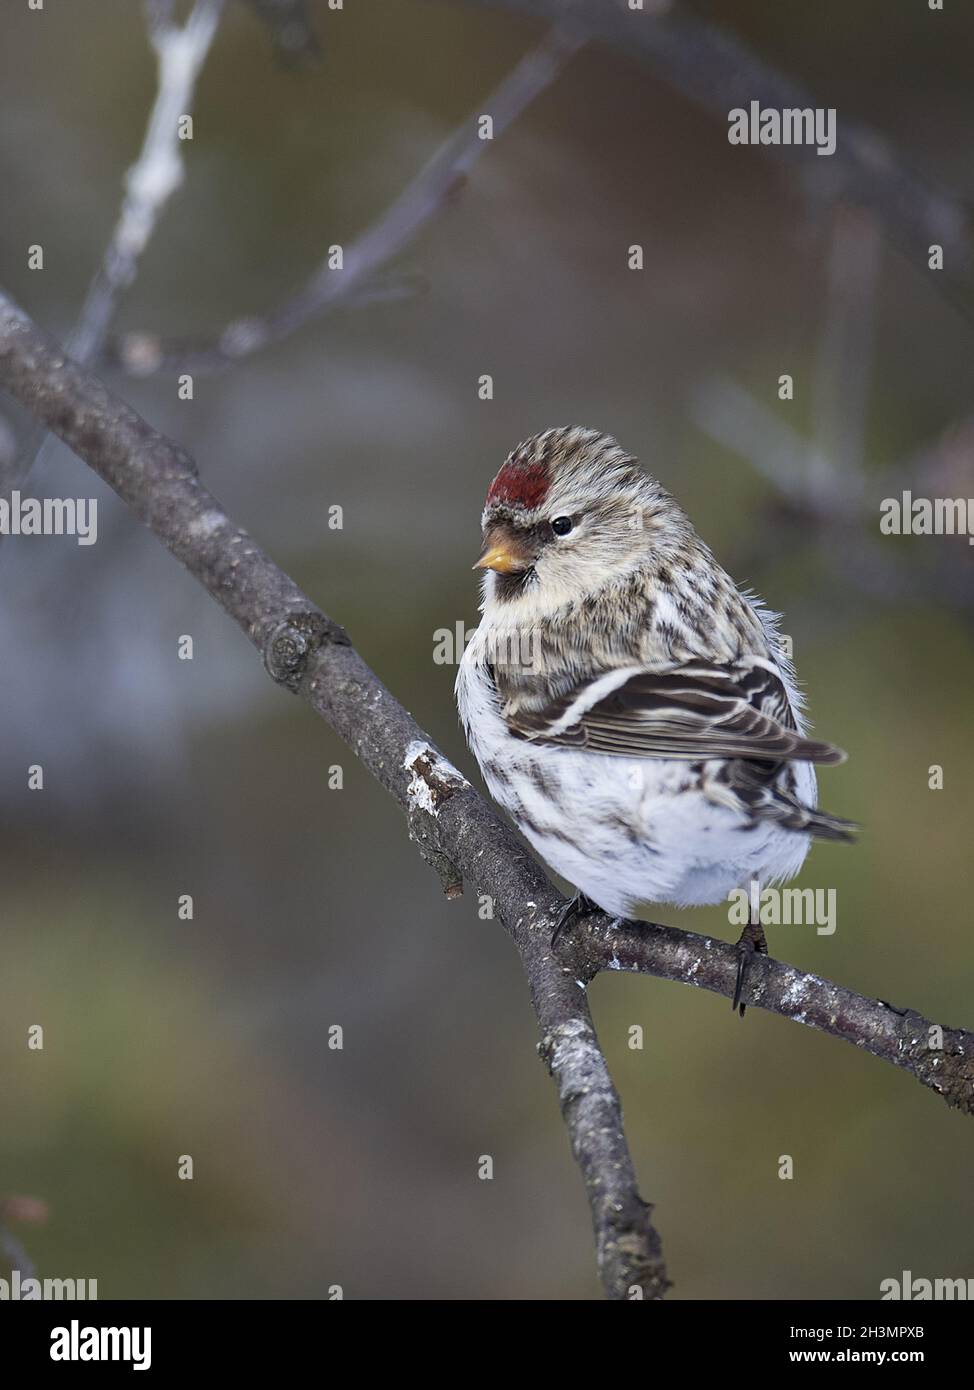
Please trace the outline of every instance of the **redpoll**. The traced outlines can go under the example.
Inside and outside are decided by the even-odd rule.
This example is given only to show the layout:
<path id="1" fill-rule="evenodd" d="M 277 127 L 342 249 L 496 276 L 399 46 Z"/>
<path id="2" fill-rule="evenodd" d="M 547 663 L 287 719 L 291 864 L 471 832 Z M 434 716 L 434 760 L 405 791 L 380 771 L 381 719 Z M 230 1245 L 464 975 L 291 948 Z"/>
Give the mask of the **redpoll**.
<path id="1" fill-rule="evenodd" d="M 638 903 L 711 904 L 726 900 L 733 890 L 785 881 L 799 872 L 813 838 L 850 839 L 850 823 L 817 810 L 814 763 L 837 763 L 845 756 L 833 746 L 807 737 L 795 675 L 780 638 L 777 616 L 730 580 L 675 500 L 610 438 L 591 429 L 569 427 L 546 430 L 515 448 L 489 487 L 483 517 L 483 617 L 460 663 L 456 693 L 462 724 L 490 791 L 545 861 L 579 890 L 558 925 L 596 905 L 615 917 L 630 914 Z M 737 1006 L 751 953 L 766 949 L 762 927 L 753 919 L 740 941 Z"/>

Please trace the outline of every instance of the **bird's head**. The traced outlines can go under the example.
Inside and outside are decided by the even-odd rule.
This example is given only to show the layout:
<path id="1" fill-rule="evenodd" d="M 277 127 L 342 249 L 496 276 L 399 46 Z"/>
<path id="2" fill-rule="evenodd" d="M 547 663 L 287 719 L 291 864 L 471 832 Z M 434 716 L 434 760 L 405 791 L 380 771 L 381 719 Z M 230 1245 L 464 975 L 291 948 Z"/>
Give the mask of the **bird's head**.
<path id="1" fill-rule="evenodd" d="M 511 453 L 489 487 L 483 515 L 483 550 L 475 567 L 488 571 L 484 600 L 502 602 L 524 600 L 537 609 L 550 611 L 581 599 L 631 574 L 653 556 L 693 531 L 678 504 L 612 438 L 594 430 L 575 426 L 549 429 L 526 440 Z"/>

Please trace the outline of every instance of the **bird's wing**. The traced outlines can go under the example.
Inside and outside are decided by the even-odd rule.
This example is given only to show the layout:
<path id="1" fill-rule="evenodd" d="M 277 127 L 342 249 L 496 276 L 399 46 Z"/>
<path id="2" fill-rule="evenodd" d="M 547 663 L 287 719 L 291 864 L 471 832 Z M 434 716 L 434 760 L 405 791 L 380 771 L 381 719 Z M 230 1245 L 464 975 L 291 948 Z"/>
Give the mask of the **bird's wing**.
<path id="1" fill-rule="evenodd" d="M 509 710 L 504 714 L 512 734 L 525 740 L 629 757 L 665 758 L 694 761 L 716 758 L 740 758 L 767 761 L 799 760 L 820 763 L 841 763 L 846 755 L 833 745 L 801 736 L 795 728 L 788 694 L 778 673 L 762 662 L 712 663 L 694 662 L 661 670 L 627 667 L 592 677 L 540 709 Z"/>

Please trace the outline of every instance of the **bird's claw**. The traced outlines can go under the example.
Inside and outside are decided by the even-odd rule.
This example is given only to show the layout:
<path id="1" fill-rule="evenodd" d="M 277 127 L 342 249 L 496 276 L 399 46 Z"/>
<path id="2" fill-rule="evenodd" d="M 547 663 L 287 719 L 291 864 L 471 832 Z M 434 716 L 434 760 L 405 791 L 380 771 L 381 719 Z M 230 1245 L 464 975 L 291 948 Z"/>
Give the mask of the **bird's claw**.
<path id="1" fill-rule="evenodd" d="M 737 945 L 738 963 L 734 995 L 732 1002 L 732 1011 L 737 1011 L 743 1019 L 747 1006 L 742 1001 L 743 995 L 750 971 L 751 963 L 755 954 L 767 955 L 768 949 L 764 930 L 760 923 L 749 923 L 743 930 Z"/>
<path id="2" fill-rule="evenodd" d="M 599 910 L 598 905 L 581 892 L 577 891 L 573 898 L 566 902 L 556 922 L 552 933 L 550 945 L 553 950 L 562 934 L 576 916 L 584 916 Z"/>

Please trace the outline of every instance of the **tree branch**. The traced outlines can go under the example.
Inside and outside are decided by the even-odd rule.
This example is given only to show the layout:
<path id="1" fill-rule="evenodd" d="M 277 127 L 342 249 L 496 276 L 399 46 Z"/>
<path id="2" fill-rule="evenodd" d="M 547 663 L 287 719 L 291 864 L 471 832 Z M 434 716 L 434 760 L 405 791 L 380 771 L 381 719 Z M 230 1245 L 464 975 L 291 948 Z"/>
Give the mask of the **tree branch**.
<path id="1" fill-rule="evenodd" d="M 465 880 L 489 896 L 520 954 L 541 1032 L 540 1050 L 558 1086 L 562 1110 L 590 1201 L 602 1284 L 612 1298 L 662 1297 L 669 1283 L 650 1209 L 640 1197 L 622 1126 L 621 1106 L 593 1028 L 585 987 L 599 970 L 633 969 L 732 996 L 737 955 L 730 945 L 669 928 L 611 922 L 599 915 L 574 932 L 555 957 L 549 935 L 563 900 L 511 831 L 447 760 L 359 656 L 344 633 L 233 522 L 199 480 L 193 459 L 54 346 L 8 298 L 0 293 L 0 383 L 104 479 L 245 631 L 274 680 L 300 695 L 332 726 L 406 812 L 411 835 L 452 897 Z M 928 1021 L 768 959 L 753 960 L 754 1004 L 844 1039 L 905 1069 L 968 1114 L 974 1107 L 974 1036 L 944 1027 L 942 1046 Z"/>
<path id="2" fill-rule="evenodd" d="M 659 1239 L 640 1195 L 623 1131 L 621 1106 L 596 1038 L 585 995 L 570 967 L 552 957 L 548 945 L 560 897 L 512 833 L 442 755 L 351 646 L 346 635 L 231 520 L 199 480 L 193 460 L 183 448 L 164 437 L 42 335 L 10 300 L 0 293 L 0 383 L 102 477 L 237 622 L 260 653 L 272 678 L 301 696 L 334 728 L 407 813 L 411 835 L 455 885 L 465 878 L 494 899 L 495 910 L 513 938 L 525 970 L 541 1033 L 540 1050 L 558 1086 L 563 1113 L 590 1200 L 602 1283 L 608 1296 L 661 1298 L 668 1285 Z"/>
<path id="3" fill-rule="evenodd" d="M 974 1033 L 934 1023 L 913 1009 L 900 1009 L 885 1001 L 862 996 L 844 987 L 771 958 L 755 955 L 750 966 L 748 1003 L 844 1040 L 906 1071 L 942 1096 L 949 1106 L 974 1115 Z M 575 959 L 580 978 L 587 981 L 603 970 L 633 971 L 698 987 L 733 998 L 738 961 L 737 951 L 729 943 L 671 927 L 648 923 L 622 923 L 599 914 L 574 932 Z"/>
<path id="4" fill-rule="evenodd" d="M 830 574 L 879 603 L 896 604 L 924 594 L 969 621 L 974 610 L 974 593 L 969 580 L 966 549 L 962 544 L 945 548 L 938 557 L 928 557 L 925 567 L 908 566 L 902 552 L 886 546 L 878 532 L 879 499 L 910 488 L 917 496 L 965 491 L 970 479 L 971 419 L 960 421 L 953 431 L 942 433 L 934 445 L 871 476 L 871 492 L 861 469 L 837 469 L 832 459 L 733 378 L 716 376 L 702 382 L 691 396 L 690 411 L 694 423 L 714 441 L 729 449 L 765 477 L 791 513 L 807 523 L 806 537 L 816 542 Z M 959 466 L 944 468 L 952 452 Z"/>
<path id="5" fill-rule="evenodd" d="M 373 277 L 407 246 L 457 192 L 492 142 L 481 137 L 477 113 L 490 114 L 495 139 L 549 86 L 585 41 L 575 30 L 556 26 L 527 54 L 484 101 L 454 132 L 378 219 L 344 249 L 342 269 L 332 268 L 327 255 L 305 283 L 287 300 L 265 315 L 234 319 L 211 340 L 164 341 L 156 333 L 141 331 L 124 334 L 110 345 L 107 360 L 134 376 L 147 376 L 164 369 L 199 374 L 216 371 L 284 339 L 315 318 L 349 301 L 383 296 L 382 288 L 373 289 Z"/>
<path id="6" fill-rule="evenodd" d="M 165 204 L 182 183 L 184 175 L 183 142 L 179 133 L 180 119 L 191 113 L 197 79 L 205 62 L 220 21 L 224 0 L 197 0 L 183 27 L 175 24 L 165 12 L 149 11 L 149 36 L 158 66 L 157 91 L 138 158 L 125 175 L 125 191 L 121 211 L 101 264 L 90 287 L 77 325 L 67 344 L 74 358 L 84 363 L 93 362 L 101 352 L 118 297 L 135 279 L 138 260 L 149 241 Z"/>
<path id="7" fill-rule="evenodd" d="M 510 10 L 539 20 L 572 21 L 582 32 L 644 62 L 662 80 L 725 123 L 730 110 L 757 99 L 761 106 L 780 109 L 816 107 L 822 104 L 803 85 L 773 67 L 730 32 L 665 0 L 646 0 L 642 10 L 631 9 L 627 0 L 454 0 L 482 8 Z M 927 247 L 934 242 L 945 248 L 943 276 L 962 292 L 956 306 L 969 317 L 972 309 L 971 276 L 974 269 L 971 218 L 963 202 L 921 180 L 900 159 L 891 144 L 878 133 L 854 121 L 842 117 L 836 150 L 829 159 L 817 159 L 814 146 L 763 146 L 761 151 L 791 165 L 802 164 L 808 170 L 814 189 L 834 200 L 844 198 L 875 210 L 890 237 L 918 267 L 927 268 Z"/>
<path id="8" fill-rule="evenodd" d="M 120 297 L 136 278 L 138 262 L 153 233 L 164 206 L 184 178 L 183 143 L 179 136 L 179 120 L 192 111 L 196 82 L 218 28 L 224 0 L 197 0 L 183 27 L 172 22 L 172 5 L 161 0 L 146 0 L 146 20 L 149 39 L 158 64 L 157 90 L 138 157 L 125 174 L 123 204 L 101 263 L 89 287 L 81 313 L 67 341 L 67 351 L 83 365 L 99 359 Z M 0 479 L 11 488 L 23 483 L 50 443 L 43 430 L 31 431 L 6 479 L 0 460 Z"/>

